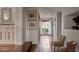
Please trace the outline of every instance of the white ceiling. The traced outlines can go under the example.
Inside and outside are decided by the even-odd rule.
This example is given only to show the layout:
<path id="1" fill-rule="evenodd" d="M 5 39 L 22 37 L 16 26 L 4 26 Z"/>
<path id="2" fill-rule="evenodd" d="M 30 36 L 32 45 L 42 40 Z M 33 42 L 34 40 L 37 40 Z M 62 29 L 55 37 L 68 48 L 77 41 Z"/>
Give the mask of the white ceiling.
<path id="1" fill-rule="evenodd" d="M 52 16 L 55 12 L 60 11 L 64 14 L 64 13 L 68 13 L 73 12 L 77 10 L 79 10 L 79 7 L 39 7 L 38 10 L 39 8 L 40 17 L 43 18 L 47 18 Z"/>

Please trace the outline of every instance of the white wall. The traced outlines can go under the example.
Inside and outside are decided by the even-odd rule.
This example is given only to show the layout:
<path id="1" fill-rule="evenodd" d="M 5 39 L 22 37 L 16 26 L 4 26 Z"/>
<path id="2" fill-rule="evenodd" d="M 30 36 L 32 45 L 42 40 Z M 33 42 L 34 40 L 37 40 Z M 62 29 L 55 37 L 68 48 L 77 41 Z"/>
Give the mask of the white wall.
<path id="1" fill-rule="evenodd" d="M 65 39 L 66 43 L 68 41 L 74 40 L 78 42 L 79 42 L 79 30 L 74 30 L 70 28 L 73 22 L 71 21 L 71 17 L 65 18 L 64 17 L 73 13 L 74 12 L 79 10 L 79 8 L 72 8 L 68 10 L 66 12 L 66 9 L 64 13 L 63 11 L 62 18 L 62 35 L 63 33 L 66 37 L 66 41 Z M 70 24 L 69 25 L 69 23 L 70 23 Z M 78 44 L 79 46 L 79 43 Z"/>
<path id="2" fill-rule="evenodd" d="M 23 23 L 22 28 L 22 43 L 25 43 L 26 41 L 26 13 L 25 8 L 22 8 L 22 16 L 23 14 L 22 18 L 23 16 L 22 21 L 22 25 Z M 28 36 L 27 35 L 27 37 L 28 37 Z"/>
<path id="3" fill-rule="evenodd" d="M 39 25 L 38 20 L 37 18 L 37 29 L 35 30 L 28 30 L 27 27 L 27 16 L 26 18 L 27 14 L 24 8 L 20 7 L 16 8 L 18 7 L 14 8 L 13 6 L 13 20 L 15 24 L 15 29 L 16 27 L 15 31 L 16 29 L 15 38 L 15 44 L 17 45 L 21 45 L 25 42 L 28 41 L 32 41 L 33 44 L 37 44 L 38 42 L 38 38 L 39 40 L 38 35 L 38 23 Z M 28 9 L 27 7 L 26 9 Z M 33 8 L 32 7 L 32 9 L 33 9 Z"/>
<path id="4" fill-rule="evenodd" d="M 53 24 L 54 26 L 53 29 L 54 27 L 53 32 L 54 39 L 58 40 L 57 39 L 61 34 L 61 17 L 62 15 L 60 11 L 59 11 L 54 14 L 53 15 L 54 24 Z"/>
<path id="5" fill-rule="evenodd" d="M 61 34 L 61 19 L 62 15 L 61 12 L 57 12 L 57 39 Z"/>
<path id="6" fill-rule="evenodd" d="M 67 29 L 71 29 L 73 25 L 73 19 L 72 21 L 73 16 L 67 16 L 65 17 L 64 18 L 64 28 Z"/>
<path id="7" fill-rule="evenodd" d="M 23 29 L 24 27 L 23 32 L 23 43 L 27 41 L 28 43 L 28 41 L 32 41 L 33 44 L 38 44 L 38 38 L 39 40 L 38 35 L 38 26 L 39 28 L 38 24 L 39 26 L 38 20 L 39 22 L 38 18 L 38 14 L 37 17 L 37 29 L 33 30 L 28 30 L 27 25 L 27 21 L 28 23 L 27 18 L 27 10 L 30 9 L 37 9 L 35 8 L 23 8 Z"/>
<path id="8" fill-rule="evenodd" d="M 20 7 L 16 8 L 15 9 L 15 22 L 16 28 L 16 32 L 15 37 L 16 35 L 15 40 L 15 44 L 20 45 L 22 45 L 22 8 Z"/>
<path id="9" fill-rule="evenodd" d="M 13 23 L 16 24 L 13 26 L 15 31 L 15 35 L 14 35 L 15 37 L 14 37 L 13 43 L 11 44 L 22 45 L 22 8 L 20 7 L 19 8 L 16 8 L 16 7 L 11 7 L 12 8 L 12 21 L 13 21 Z M 5 43 L 8 43 L 8 44 L 11 43 L 11 42 L 8 41 L 8 42 L 5 42 Z M 3 43 L 2 41 L 1 43 Z M 0 15 L 2 15 L 0 14 Z M 0 8 L 1 9 L 1 8 Z M 9 42 L 9 43 L 8 43 Z"/>
<path id="10" fill-rule="evenodd" d="M 70 30 L 64 30 L 63 34 L 66 36 L 67 41 L 74 40 L 78 42 L 79 42 L 79 30 L 72 30 L 68 29 Z"/>

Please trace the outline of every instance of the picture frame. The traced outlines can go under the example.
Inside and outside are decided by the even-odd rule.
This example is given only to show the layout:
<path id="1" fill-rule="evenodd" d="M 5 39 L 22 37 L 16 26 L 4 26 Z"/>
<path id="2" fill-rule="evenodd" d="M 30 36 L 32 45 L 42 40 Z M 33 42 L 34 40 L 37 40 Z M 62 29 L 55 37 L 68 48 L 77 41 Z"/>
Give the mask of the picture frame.
<path id="1" fill-rule="evenodd" d="M 7 24 L 11 22 L 12 22 L 12 8 L 6 7 L 5 7 L 1 9 L 1 21 L 3 24 Z"/>
<path id="2" fill-rule="evenodd" d="M 27 29 L 30 30 L 36 30 L 37 26 L 36 22 L 37 23 L 36 21 L 28 21 L 27 24 Z"/>
<path id="3" fill-rule="evenodd" d="M 27 10 L 27 15 L 28 21 L 36 21 L 37 19 L 37 11 L 35 10 Z"/>

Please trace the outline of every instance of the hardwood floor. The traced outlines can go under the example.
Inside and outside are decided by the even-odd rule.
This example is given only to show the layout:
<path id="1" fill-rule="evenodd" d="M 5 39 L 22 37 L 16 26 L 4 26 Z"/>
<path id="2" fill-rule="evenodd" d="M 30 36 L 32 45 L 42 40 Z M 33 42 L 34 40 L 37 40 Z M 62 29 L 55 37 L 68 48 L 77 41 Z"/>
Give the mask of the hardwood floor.
<path id="1" fill-rule="evenodd" d="M 18 45 L 8 44 L 1 44 L 0 47 L 0 52 L 34 52 L 36 47 L 36 44 L 31 44 L 31 42 L 27 42 L 22 45 Z"/>
<path id="2" fill-rule="evenodd" d="M 51 42 L 50 44 L 51 40 L 51 37 L 49 36 L 42 36 L 41 35 L 40 40 L 38 45 L 34 44 L 31 43 L 33 42 L 26 42 L 22 45 L 10 45 L 8 44 L 0 45 L 0 52 L 51 52 Z"/>
<path id="3" fill-rule="evenodd" d="M 52 37 L 50 36 L 40 36 L 40 40 L 38 45 L 37 46 L 35 51 L 38 52 L 51 52 L 52 51 L 51 47 L 51 43 Z"/>
<path id="4" fill-rule="evenodd" d="M 0 52 L 17 52 L 22 51 L 22 47 L 18 45 L 5 44 L 4 45 L 0 45 Z"/>
<path id="5" fill-rule="evenodd" d="M 32 44 L 32 42 L 26 42 L 22 45 L 18 45 L 6 44 L 0 44 L 0 52 L 54 52 L 53 45 L 51 48 L 51 43 L 52 37 L 50 36 L 42 36 L 41 35 L 40 40 L 38 44 Z M 78 49 L 79 46 L 77 46 L 77 51 L 79 51 L 79 47 Z"/>

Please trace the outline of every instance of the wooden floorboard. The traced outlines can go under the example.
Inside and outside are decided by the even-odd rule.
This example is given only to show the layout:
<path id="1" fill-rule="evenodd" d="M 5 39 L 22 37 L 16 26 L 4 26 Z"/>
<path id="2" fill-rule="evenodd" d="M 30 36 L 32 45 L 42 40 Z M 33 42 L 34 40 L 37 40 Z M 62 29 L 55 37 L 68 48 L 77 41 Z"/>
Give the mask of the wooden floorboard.
<path id="1" fill-rule="evenodd" d="M 2 45 L 0 45 L 0 52 L 34 52 L 36 47 L 36 44 L 33 44 L 29 47 L 29 45 L 28 45 L 24 48 L 23 49 L 23 45 L 14 45 L 6 44 L 8 45 L 4 44 Z M 28 50 L 27 51 L 28 46 L 29 48 Z M 25 49 L 26 49 L 26 50 L 25 51 Z"/>

